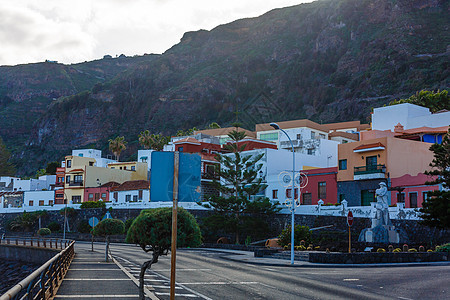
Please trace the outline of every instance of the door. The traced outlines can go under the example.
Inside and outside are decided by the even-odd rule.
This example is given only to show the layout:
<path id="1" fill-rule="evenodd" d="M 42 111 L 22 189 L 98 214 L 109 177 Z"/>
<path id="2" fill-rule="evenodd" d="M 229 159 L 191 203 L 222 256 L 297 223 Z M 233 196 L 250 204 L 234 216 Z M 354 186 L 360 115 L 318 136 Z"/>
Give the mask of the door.
<path id="1" fill-rule="evenodd" d="M 366 157 L 366 165 L 367 171 L 372 171 L 376 170 L 377 162 L 377 156 L 370 156 Z"/>
<path id="2" fill-rule="evenodd" d="M 370 206 L 371 201 L 372 202 L 375 202 L 375 192 L 367 190 L 362 190 L 361 193 L 361 206 Z"/>

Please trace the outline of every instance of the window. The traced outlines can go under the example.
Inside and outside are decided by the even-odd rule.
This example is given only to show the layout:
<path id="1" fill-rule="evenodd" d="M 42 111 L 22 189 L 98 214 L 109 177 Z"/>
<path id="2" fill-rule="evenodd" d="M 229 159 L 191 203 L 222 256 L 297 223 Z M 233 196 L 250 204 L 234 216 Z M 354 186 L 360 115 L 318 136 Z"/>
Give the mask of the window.
<path id="1" fill-rule="evenodd" d="M 339 170 L 347 170 L 347 159 L 341 159 L 343 160 L 339 160 Z"/>
<path id="2" fill-rule="evenodd" d="M 361 206 L 370 206 L 371 204 L 371 202 L 375 202 L 375 192 L 370 190 L 362 190 L 361 193 Z"/>
<path id="3" fill-rule="evenodd" d="M 117 203 L 118 200 L 118 192 L 114 192 L 114 198 Z"/>
<path id="4" fill-rule="evenodd" d="M 306 205 L 311 205 L 312 203 L 312 194 L 310 193 L 303 193 L 302 197 L 303 199 L 303 204 Z"/>
<path id="5" fill-rule="evenodd" d="M 288 188 L 287 190 L 286 188 L 286 198 L 292 198 L 292 188 Z M 295 197 L 295 199 L 298 199 L 298 190 L 296 187 L 294 191 Z"/>
<path id="6" fill-rule="evenodd" d="M 264 133 L 260 134 L 260 140 L 271 141 L 278 141 L 278 132 L 274 132 L 272 133 Z"/>
<path id="7" fill-rule="evenodd" d="M 90 161 L 89 164 L 89 166 L 94 166 L 94 162 Z"/>
<path id="8" fill-rule="evenodd" d="M 315 132 L 313 131 L 311 131 L 311 139 L 315 139 Z"/>
<path id="9" fill-rule="evenodd" d="M 411 208 L 417 208 L 417 199 L 418 193 L 416 192 L 412 192 L 414 193 L 409 193 L 410 207 Z"/>
<path id="10" fill-rule="evenodd" d="M 278 190 L 272 190 L 272 198 L 274 199 L 278 199 Z"/>
<path id="11" fill-rule="evenodd" d="M 377 156 L 370 156 L 366 157 L 366 163 L 367 171 L 374 170 L 376 170 L 377 160 Z"/>
<path id="12" fill-rule="evenodd" d="M 77 183 L 83 182 L 82 181 L 83 176 L 81 175 L 74 175 L 74 182 Z"/>
<path id="13" fill-rule="evenodd" d="M 56 196 L 54 197 L 59 198 L 63 198 L 64 196 L 64 194 L 58 193 L 54 195 Z"/>
<path id="14" fill-rule="evenodd" d="M 125 170 L 127 170 L 127 167 L 125 166 L 122 168 Z"/>
<path id="15" fill-rule="evenodd" d="M 319 138 L 321 139 L 325 139 L 325 134 L 319 134 Z"/>
<path id="16" fill-rule="evenodd" d="M 326 182 L 319 182 L 318 185 L 318 195 L 319 199 L 326 199 Z"/>
<path id="17" fill-rule="evenodd" d="M 34 204 L 35 203 L 31 200 L 30 202 L 29 200 L 29 206 L 33 206 Z"/>
<path id="18" fill-rule="evenodd" d="M 81 203 L 81 196 L 72 196 L 72 203 L 75 204 Z"/>
<path id="19" fill-rule="evenodd" d="M 339 200 L 338 198 L 340 204 L 341 203 L 342 203 L 343 200 L 345 200 L 345 194 L 339 194 Z"/>
<path id="20" fill-rule="evenodd" d="M 136 167 L 135 166 L 131 166 L 131 170 L 134 171 L 136 170 Z"/>
<path id="21" fill-rule="evenodd" d="M 98 201 L 100 198 L 100 193 L 95 193 L 95 201 Z"/>
<path id="22" fill-rule="evenodd" d="M 105 200 L 106 200 L 106 193 L 102 193 L 101 196 L 102 199 Z"/>
<path id="23" fill-rule="evenodd" d="M 301 134 L 297 134 L 296 136 L 297 140 L 301 140 Z"/>
<path id="24" fill-rule="evenodd" d="M 130 202 L 131 200 L 131 195 L 126 195 L 125 197 L 125 201 Z"/>
<path id="25" fill-rule="evenodd" d="M 141 200 L 143 199 L 143 190 L 139 190 L 138 193 L 138 199 Z"/>
<path id="26" fill-rule="evenodd" d="M 89 193 L 88 198 L 89 201 L 93 201 L 93 193 Z"/>
<path id="27" fill-rule="evenodd" d="M 133 202 L 137 202 L 138 198 L 138 195 L 133 195 Z"/>
<path id="28" fill-rule="evenodd" d="M 71 168 L 71 160 L 67 160 L 66 164 L 67 168 Z"/>
<path id="29" fill-rule="evenodd" d="M 342 140 L 342 144 L 345 144 L 349 142 L 346 140 Z"/>
<path id="30" fill-rule="evenodd" d="M 70 175 L 66 176 L 66 183 L 69 184 L 70 182 Z"/>
<path id="31" fill-rule="evenodd" d="M 405 193 L 397 193 L 397 203 L 404 203 L 405 201 Z"/>
<path id="32" fill-rule="evenodd" d="M 83 157 L 85 155 L 83 153 L 79 153 L 78 155 L 79 157 Z"/>
<path id="33" fill-rule="evenodd" d="M 44 200 L 39 200 L 39 206 L 44 206 Z"/>
<path id="34" fill-rule="evenodd" d="M 429 195 L 430 191 L 425 191 L 427 192 L 422 192 L 423 200 L 424 201 L 426 201 L 429 197 Z"/>
<path id="35" fill-rule="evenodd" d="M 314 155 L 314 150 L 312 149 L 308 149 L 307 152 L 308 155 Z"/>
<path id="36" fill-rule="evenodd" d="M 111 169 L 115 169 L 115 167 L 111 167 Z"/>
<path id="37" fill-rule="evenodd" d="M 53 206 L 54 202 L 53 200 L 49 200 L 49 205 Z"/>
<path id="38" fill-rule="evenodd" d="M 64 177 L 58 177 L 58 182 L 62 182 L 63 184 L 64 180 Z"/>

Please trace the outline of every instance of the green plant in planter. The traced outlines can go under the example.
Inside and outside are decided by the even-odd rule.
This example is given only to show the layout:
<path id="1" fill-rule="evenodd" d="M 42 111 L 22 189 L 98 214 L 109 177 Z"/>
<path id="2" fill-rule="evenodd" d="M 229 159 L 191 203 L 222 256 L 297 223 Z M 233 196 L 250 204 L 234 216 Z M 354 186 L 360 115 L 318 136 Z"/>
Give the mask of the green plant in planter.
<path id="1" fill-rule="evenodd" d="M 396 248 L 391 252 L 395 253 L 399 253 L 403 251 L 399 248 Z"/>
<path id="2" fill-rule="evenodd" d="M 409 252 L 417 252 L 417 249 L 413 248 L 412 248 L 407 251 Z"/>
<path id="3" fill-rule="evenodd" d="M 38 230 L 37 233 L 38 235 L 42 237 L 45 236 L 49 235 L 51 234 L 51 230 L 48 228 L 42 228 Z"/>
<path id="4" fill-rule="evenodd" d="M 301 240 L 308 242 L 312 241 L 311 240 L 311 233 L 308 226 L 306 226 L 296 225 L 294 231 L 294 246 L 297 245 L 301 245 Z M 291 241 L 291 227 L 289 226 L 283 230 L 279 236 L 279 240 L 278 243 L 282 246 L 289 245 Z"/>
<path id="5" fill-rule="evenodd" d="M 378 248 L 377 251 L 379 253 L 384 253 L 387 251 L 383 248 Z"/>
<path id="6" fill-rule="evenodd" d="M 449 243 L 439 246 L 436 247 L 436 252 L 450 252 L 450 243 Z"/>

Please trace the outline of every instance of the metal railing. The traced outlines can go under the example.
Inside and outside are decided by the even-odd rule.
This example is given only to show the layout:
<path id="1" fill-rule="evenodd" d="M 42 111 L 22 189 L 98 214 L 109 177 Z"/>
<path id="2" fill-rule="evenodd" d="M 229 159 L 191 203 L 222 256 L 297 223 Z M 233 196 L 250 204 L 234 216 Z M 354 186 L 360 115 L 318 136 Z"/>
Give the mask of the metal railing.
<path id="1" fill-rule="evenodd" d="M 0 300 L 21 299 L 52 299 L 56 294 L 57 289 L 62 281 L 67 271 L 74 256 L 74 245 L 75 241 L 63 240 L 59 240 L 59 243 L 43 242 L 33 243 L 36 245 L 48 246 L 55 245 L 65 245 L 64 249 L 27 277 L 13 287 L 0 297 Z M 12 239 L 14 239 L 18 246 L 19 244 L 18 240 L 21 238 L 6 238 L 1 241 L 6 242 L 7 245 Z M 50 239 L 42 239 L 47 241 Z"/>
<path id="2" fill-rule="evenodd" d="M 367 166 L 354 167 L 354 175 L 359 175 L 377 173 L 384 173 L 386 172 L 386 168 L 385 165 L 365 165 Z"/>
<path id="3" fill-rule="evenodd" d="M 56 249 L 63 249 L 69 246 L 72 240 L 63 239 L 55 238 L 45 238 L 23 237 L 4 237 L 0 239 L 0 244 L 22 246 L 27 246 L 43 248 Z"/>

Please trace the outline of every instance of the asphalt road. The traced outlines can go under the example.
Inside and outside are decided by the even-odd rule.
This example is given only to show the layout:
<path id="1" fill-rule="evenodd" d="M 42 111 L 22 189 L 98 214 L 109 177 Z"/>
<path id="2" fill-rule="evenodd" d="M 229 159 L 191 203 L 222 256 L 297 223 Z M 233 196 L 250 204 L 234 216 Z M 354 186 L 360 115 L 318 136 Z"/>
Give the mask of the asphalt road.
<path id="1" fill-rule="evenodd" d="M 225 259 L 229 254 L 204 250 L 187 250 L 177 250 L 176 277 L 176 299 L 298 299 L 450 299 L 450 266 L 386 267 L 354 268 L 327 268 L 264 266 L 232 261 Z M 146 274 L 146 285 L 154 288 L 153 292 L 159 299 L 169 299 L 170 255 L 161 257 Z M 111 247 L 112 255 L 134 276 L 138 279 L 140 266 L 143 262 L 151 258 L 151 253 L 146 253 L 136 246 L 116 244 Z M 104 245 L 96 244 L 94 250 L 99 251 L 104 250 Z M 77 243 L 77 247 L 90 247 L 90 244 Z"/>

